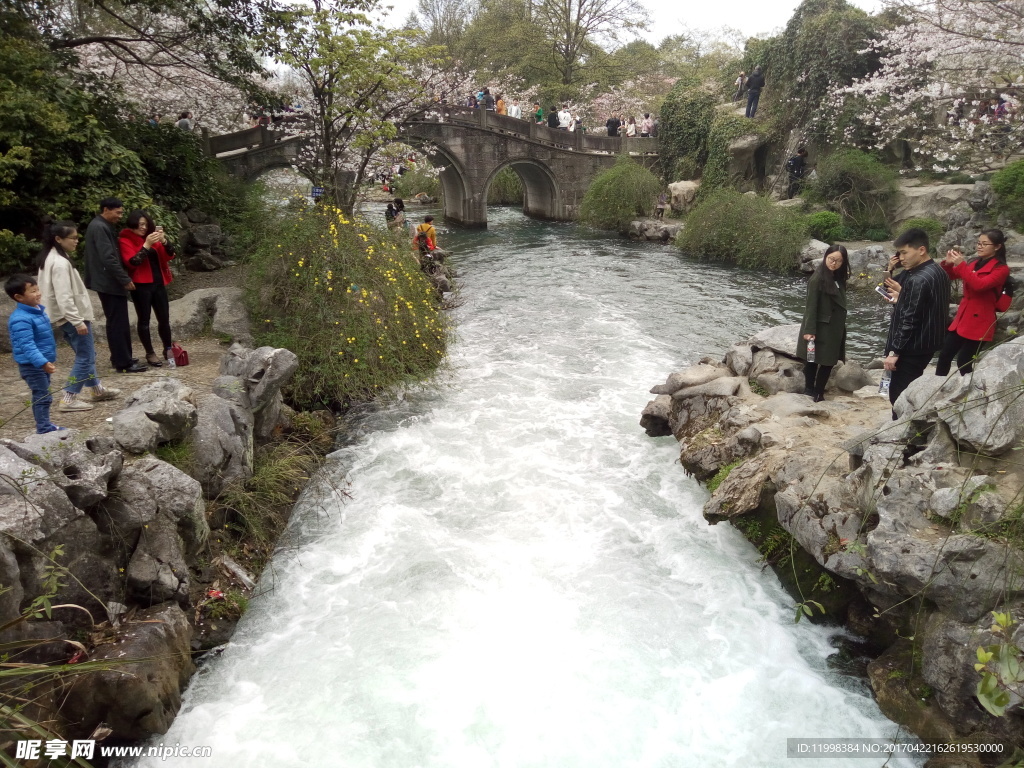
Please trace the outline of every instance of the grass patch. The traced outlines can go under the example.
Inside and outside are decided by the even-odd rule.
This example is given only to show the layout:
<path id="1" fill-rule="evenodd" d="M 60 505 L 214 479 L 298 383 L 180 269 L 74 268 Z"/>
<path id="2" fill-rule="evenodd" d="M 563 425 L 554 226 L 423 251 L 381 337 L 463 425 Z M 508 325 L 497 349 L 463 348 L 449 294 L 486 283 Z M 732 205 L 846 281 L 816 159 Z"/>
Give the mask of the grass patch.
<path id="1" fill-rule="evenodd" d="M 157 458 L 177 468 L 186 474 L 192 475 L 195 465 L 195 458 L 193 448 L 187 440 L 160 444 L 154 452 Z"/>
<path id="2" fill-rule="evenodd" d="M 796 211 L 775 205 L 766 198 L 742 194 L 732 189 L 719 189 L 710 194 L 691 211 L 676 243 L 686 253 L 705 260 L 731 263 L 748 268 L 765 268 L 777 271 L 786 271 L 797 267 L 799 254 L 807 239 L 806 217 Z"/>
<path id="3" fill-rule="evenodd" d="M 427 380 L 444 360 L 449 334 L 448 318 L 441 310 L 440 297 L 420 269 L 409 248 L 358 219 L 351 221 L 340 211 L 332 207 L 299 204 L 291 216 L 278 222 L 270 238 L 254 253 L 245 286 L 257 344 L 288 348 L 296 353 L 301 364 L 283 394 L 299 411 L 325 406 L 337 409 L 373 398 L 403 385 Z"/>
<path id="4" fill-rule="evenodd" d="M 854 149 L 842 149 L 821 159 L 816 166 L 817 177 L 807 188 L 805 196 L 813 202 L 823 203 L 831 210 L 839 214 L 856 236 L 888 229 L 887 213 L 896 194 L 897 173 L 870 154 Z"/>
<path id="5" fill-rule="evenodd" d="M 714 493 L 722 483 L 736 467 L 743 463 L 744 459 L 739 459 L 720 468 L 717 472 L 706 484 L 707 489 L 710 493 Z"/>

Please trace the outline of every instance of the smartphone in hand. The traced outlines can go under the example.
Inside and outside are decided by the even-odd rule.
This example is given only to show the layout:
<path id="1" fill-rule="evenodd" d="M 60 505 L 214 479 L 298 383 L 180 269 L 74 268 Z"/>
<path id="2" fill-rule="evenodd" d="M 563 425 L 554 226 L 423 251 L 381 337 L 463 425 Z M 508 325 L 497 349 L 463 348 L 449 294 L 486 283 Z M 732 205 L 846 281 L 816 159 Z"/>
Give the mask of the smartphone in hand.
<path id="1" fill-rule="evenodd" d="M 875 291 L 887 301 L 890 302 L 892 301 L 892 296 L 883 286 L 879 285 L 875 287 Z"/>

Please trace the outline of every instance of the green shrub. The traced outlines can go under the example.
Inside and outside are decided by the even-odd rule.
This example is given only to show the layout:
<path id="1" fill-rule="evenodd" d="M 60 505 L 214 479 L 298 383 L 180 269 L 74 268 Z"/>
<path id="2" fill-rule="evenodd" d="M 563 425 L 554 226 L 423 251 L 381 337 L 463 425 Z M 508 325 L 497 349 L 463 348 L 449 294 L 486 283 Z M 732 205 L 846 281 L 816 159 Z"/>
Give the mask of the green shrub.
<path id="1" fill-rule="evenodd" d="M 522 205 L 524 198 L 524 190 L 522 182 L 518 174 L 510 167 L 505 167 L 494 176 L 488 189 L 487 201 L 489 205 Z"/>
<path id="2" fill-rule="evenodd" d="M 659 127 L 659 159 L 662 169 L 662 174 L 666 181 L 674 181 L 677 169 L 687 174 L 684 178 L 694 178 L 707 161 L 707 142 L 715 115 L 716 95 L 695 77 L 687 76 L 678 80 L 662 105 Z"/>
<path id="3" fill-rule="evenodd" d="M 584 223 L 602 229 L 612 229 L 622 232 L 627 231 L 631 221 L 650 214 L 661 189 L 660 181 L 648 170 L 635 162 L 627 155 L 621 155 L 612 168 L 599 174 L 590 185 L 580 207 L 580 220 Z"/>
<path id="4" fill-rule="evenodd" d="M 940 239 L 946 232 L 946 227 L 942 222 L 932 218 L 915 218 L 907 221 L 900 227 L 900 232 L 915 228 L 924 229 L 927 233 L 929 238 L 930 250 L 934 256 L 937 252 L 937 246 Z"/>
<path id="5" fill-rule="evenodd" d="M 694 158 L 688 154 L 676 160 L 674 173 L 670 174 L 672 181 L 685 180 L 694 180 L 700 177 L 700 168 Z"/>
<path id="6" fill-rule="evenodd" d="M 992 188 L 998 197 L 996 203 L 997 210 L 1008 217 L 1016 227 L 1024 226 L 1024 160 L 1019 160 L 1008 165 L 993 175 L 991 180 Z"/>
<path id="7" fill-rule="evenodd" d="M 742 194 L 731 189 L 720 189 L 714 191 L 694 208 L 688 216 L 677 243 L 683 251 L 703 259 L 732 263 L 749 268 L 767 268 L 779 271 L 789 270 L 796 266 L 799 254 L 807 239 L 806 217 L 790 209 L 777 206 L 766 198 Z"/>
<path id="8" fill-rule="evenodd" d="M 850 232 L 843 222 L 842 217 L 837 213 L 830 211 L 820 211 L 807 216 L 807 225 L 810 236 L 817 239 L 830 244 L 843 240 L 849 239 Z"/>
<path id="9" fill-rule="evenodd" d="M 821 159 L 816 166 L 817 178 L 808 185 L 808 195 L 810 199 L 824 203 L 832 210 L 842 215 L 857 236 L 872 229 L 888 229 L 886 214 L 896 193 L 897 173 L 871 155 L 855 149 L 843 149 Z"/>
<path id="10" fill-rule="evenodd" d="M 258 344 L 289 348 L 299 356 L 299 367 L 285 394 L 292 403 L 304 408 L 322 404 L 340 408 L 386 393 L 399 385 L 427 380 L 443 360 L 448 337 L 448 324 L 438 296 L 408 249 L 361 221 L 350 222 L 338 208 L 298 204 L 295 211 L 275 222 L 267 239 L 254 253 L 246 278 L 246 294 Z"/>
<path id="11" fill-rule="evenodd" d="M 405 165 L 405 173 L 393 179 L 393 192 L 395 197 L 410 199 L 421 193 L 436 199 L 440 198 L 441 192 L 441 185 L 437 170 L 428 163 L 410 163 Z"/>

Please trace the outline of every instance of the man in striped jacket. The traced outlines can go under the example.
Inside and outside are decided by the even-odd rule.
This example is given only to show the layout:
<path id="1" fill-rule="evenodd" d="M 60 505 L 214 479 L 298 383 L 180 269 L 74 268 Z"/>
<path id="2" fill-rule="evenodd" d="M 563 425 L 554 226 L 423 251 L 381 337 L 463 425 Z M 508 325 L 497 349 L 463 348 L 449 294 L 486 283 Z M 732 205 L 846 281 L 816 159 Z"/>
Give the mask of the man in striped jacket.
<path id="1" fill-rule="evenodd" d="M 911 382 L 922 375 L 934 354 L 942 347 L 946 328 L 949 323 L 950 283 L 945 271 L 929 256 L 929 237 L 924 230 L 915 228 L 902 233 L 894 242 L 899 260 L 905 271 L 896 279 L 900 284 L 899 296 L 895 305 L 886 342 L 886 355 L 883 367 L 892 373 L 889 391 L 890 402 L 894 403 Z"/>

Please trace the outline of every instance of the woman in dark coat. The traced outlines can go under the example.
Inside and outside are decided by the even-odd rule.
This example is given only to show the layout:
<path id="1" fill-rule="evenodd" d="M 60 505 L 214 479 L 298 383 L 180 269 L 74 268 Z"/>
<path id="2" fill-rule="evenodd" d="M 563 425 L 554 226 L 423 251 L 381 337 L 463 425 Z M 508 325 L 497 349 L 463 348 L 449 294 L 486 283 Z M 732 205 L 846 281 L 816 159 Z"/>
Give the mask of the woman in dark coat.
<path id="1" fill-rule="evenodd" d="M 1009 271 L 1006 261 L 1005 236 L 1001 230 L 993 229 L 980 232 L 976 245 L 977 259 L 968 263 L 961 252 L 951 249 L 940 264 L 951 280 L 963 280 L 963 297 L 954 320 L 948 329 L 945 341 L 936 365 L 936 375 L 948 376 L 954 356 L 961 376 L 972 372 L 974 359 L 980 353 L 985 342 L 993 339 L 996 321 L 996 302 L 1002 293 Z"/>
<path id="2" fill-rule="evenodd" d="M 846 357 L 846 320 L 847 314 L 846 285 L 850 272 L 847 250 L 843 245 L 833 245 L 828 248 L 821 263 L 812 276 L 808 284 L 806 307 L 798 341 L 797 355 L 805 361 L 805 394 L 813 397 L 816 403 L 824 400 L 824 391 L 834 365 Z M 815 351 L 812 359 L 808 361 L 808 341 L 814 341 Z"/>

